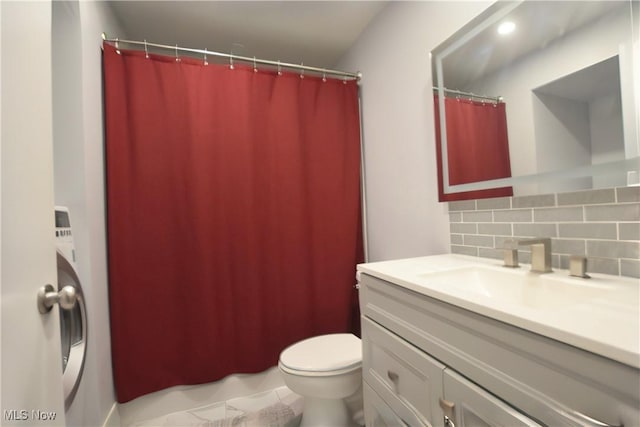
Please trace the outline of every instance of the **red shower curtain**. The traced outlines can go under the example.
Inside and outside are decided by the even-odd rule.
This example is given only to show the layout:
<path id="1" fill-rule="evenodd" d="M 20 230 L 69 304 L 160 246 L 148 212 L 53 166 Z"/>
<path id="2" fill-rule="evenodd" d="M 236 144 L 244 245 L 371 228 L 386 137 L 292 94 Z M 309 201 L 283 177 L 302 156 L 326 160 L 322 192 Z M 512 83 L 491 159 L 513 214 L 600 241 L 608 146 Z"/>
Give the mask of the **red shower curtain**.
<path id="1" fill-rule="evenodd" d="M 511 177 L 505 103 L 484 103 L 463 99 L 446 97 L 445 101 L 447 136 L 448 176 L 450 185 L 455 185 Z M 509 187 L 444 194 L 439 108 L 438 96 L 434 94 L 434 108 L 435 114 L 439 201 L 449 201 L 509 196 L 513 196 L 513 188 Z"/>
<path id="2" fill-rule="evenodd" d="M 172 385 L 212 382 L 233 373 L 255 373 L 277 364 L 279 352 L 291 343 L 311 335 L 348 331 L 356 327 L 355 265 L 361 261 L 359 112 L 356 83 L 285 73 L 281 76 L 266 70 L 253 71 L 252 67 L 208 65 L 194 59 L 153 56 L 147 60 L 144 53 L 122 50 L 120 55 L 107 43 L 104 48 L 110 311 L 114 377 L 119 403 Z"/>

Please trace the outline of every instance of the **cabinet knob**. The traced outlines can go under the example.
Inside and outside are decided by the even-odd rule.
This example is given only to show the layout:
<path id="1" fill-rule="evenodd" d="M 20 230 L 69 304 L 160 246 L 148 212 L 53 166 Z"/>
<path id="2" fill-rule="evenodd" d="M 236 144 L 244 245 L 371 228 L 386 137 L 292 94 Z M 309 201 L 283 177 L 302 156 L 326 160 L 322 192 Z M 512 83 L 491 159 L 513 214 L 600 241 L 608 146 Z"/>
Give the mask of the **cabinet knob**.
<path id="1" fill-rule="evenodd" d="M 455 403 L 441 398 L 439 400 L 439 405 L 443 411 L 444 417 L 444 423 L 445 427 L 455 427 L 455 423 L 451 420 L 454 415 L 454 411 Z"/>

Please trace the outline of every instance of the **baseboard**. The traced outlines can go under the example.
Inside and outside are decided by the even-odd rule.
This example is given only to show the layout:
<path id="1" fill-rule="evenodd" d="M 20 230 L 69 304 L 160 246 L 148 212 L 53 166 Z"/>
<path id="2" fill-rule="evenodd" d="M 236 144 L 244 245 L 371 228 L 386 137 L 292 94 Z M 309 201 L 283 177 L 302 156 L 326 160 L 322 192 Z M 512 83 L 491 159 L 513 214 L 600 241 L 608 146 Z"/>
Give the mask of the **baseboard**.
<path id="1" fill-rule="evenodd" d="M 117 402 L 114 402 L 114 403 L 105 420 L 102 427 L 121 427 L 121 423 Z"/>

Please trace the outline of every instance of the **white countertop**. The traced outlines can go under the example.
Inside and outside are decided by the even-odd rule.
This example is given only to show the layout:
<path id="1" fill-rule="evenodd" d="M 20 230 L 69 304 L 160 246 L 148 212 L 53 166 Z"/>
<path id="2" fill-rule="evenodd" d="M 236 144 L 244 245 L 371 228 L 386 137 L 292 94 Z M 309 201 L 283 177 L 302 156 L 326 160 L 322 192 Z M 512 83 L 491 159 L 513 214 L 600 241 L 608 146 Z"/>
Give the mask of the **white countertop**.
<path id="1" fill-rule="evenodd" d="M 362 264 L 357 267 L 358 271 L 396 284 L 410 290 L 471 311 L 542 335 L 635 367 L 640 369 L 640 280 L 632 278 L 589 273 L 591 279 L 569 277 L 567 270 L 556 270 L 552 273 L 544 274 L 529 273 L 529 265 L 523 264 L 517 269 L 503 268 L 502 261 L 454 254 L 430 256 Z M 493 272 L 508 280 L 511 274 L 525 292 L 515 293 L 514 289 L 496 282 L 490 292 L 468 283 L 451 283 L 452 271 L 471 271 L 471 269 Z M 497 295 L 496 287 L 504 286 L 505 295 Z M 462 275 L 460 282 L 472 276 Z M 555 292 L 554 286 L 564 291 Z"/>

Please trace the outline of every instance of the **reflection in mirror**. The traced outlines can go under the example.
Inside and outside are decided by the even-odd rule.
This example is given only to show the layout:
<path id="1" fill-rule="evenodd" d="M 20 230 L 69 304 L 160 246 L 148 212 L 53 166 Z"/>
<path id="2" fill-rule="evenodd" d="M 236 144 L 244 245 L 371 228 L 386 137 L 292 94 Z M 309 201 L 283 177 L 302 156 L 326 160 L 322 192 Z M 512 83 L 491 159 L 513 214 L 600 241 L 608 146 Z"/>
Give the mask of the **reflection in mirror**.
<path id="1" fill-rule="evenodd" d="M 638 2 L 627 1 L 533 1 L 496 3 L 432 51 L 437 144 L 441 200 L 455 200 L 513 194 L 524 195 L 638 184 L 640 145 L 638 137 L 640 55 L 638 41 Z M 485 110 L 505 110 L 506 117 L 498 118 L 485 114 Z M 503 134 L 498 131 L 502 119 L 507 131 Z"/>

